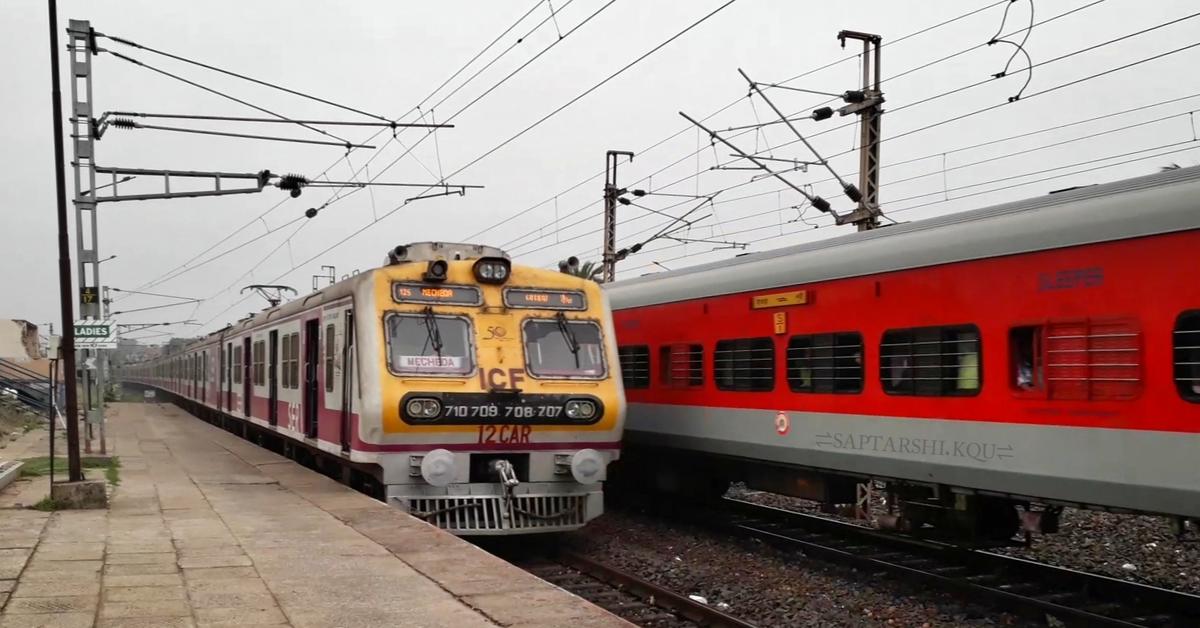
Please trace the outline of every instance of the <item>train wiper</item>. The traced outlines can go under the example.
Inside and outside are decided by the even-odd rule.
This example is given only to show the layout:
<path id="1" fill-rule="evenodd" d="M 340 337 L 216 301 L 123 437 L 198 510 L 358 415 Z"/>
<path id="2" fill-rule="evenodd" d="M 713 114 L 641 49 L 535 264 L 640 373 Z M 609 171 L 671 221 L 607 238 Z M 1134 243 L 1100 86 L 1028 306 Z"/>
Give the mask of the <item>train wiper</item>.
<path id="1" fill-rule="evenodd" d="M 579 354 L 580 346 L 574 332 L 571 328 L 565 315 L 561 310 L 556 314 L 556 320 L 559 331 L 561 332 L 567 344 L 568 348 L 572 353 L 574 357 L 576 370 L 581 367 Z"/>
<path id="2" fill-rule="evenodd" d="M 427 333 L 427 339 L 438 357 L 442 357 L 441 352 L 443 347 L 443 343 L 438 325 L 431 306 L 427 306 L 423 311 L 423 318 Z"/>

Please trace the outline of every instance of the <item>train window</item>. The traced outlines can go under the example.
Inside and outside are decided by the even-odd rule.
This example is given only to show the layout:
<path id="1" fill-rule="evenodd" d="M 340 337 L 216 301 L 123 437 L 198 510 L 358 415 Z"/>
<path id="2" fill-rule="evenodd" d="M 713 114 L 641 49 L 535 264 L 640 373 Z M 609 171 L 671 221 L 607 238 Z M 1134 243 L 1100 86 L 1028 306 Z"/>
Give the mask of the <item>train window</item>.
<path id="1" fill-rule="evenodd" d="M 644 345 L 618 347 L 618 355 L 624 388 L 629 389 L 644 389 L 649 387 L 650 381 L 650 354 L 649 347 Z"/>
<path id="2" fill-rule="evenodd" d="M 291 335 L 284 335 L 281 344 L 280 377 L 280 386 L 284 389 L 288 389 L 293 388 L 291 377 L 292 346 L 291 339 Z"/>
<path id="3" fill-rule="evenodd" d="M 265 385 L 265 341 L 258 341 L 253 344 L 252 354 L 252 374 L 253 384 L 260 386 Z"/>
<path id="4" fill-rule="evenodd" d="M 1010 366 L 1010 384 L 1014 390 L 1025 392 L 1043 391 L 1045 387 L 1045 363 L 1043 351 L 1044 337 L 1044 330 L 1042 326 L 1022 326 L 1013 328 L 1009 332 Z"/>
<path id="5" fill-rule="evenodd" d="M 242 352 L 240 346 L 237 349 L 233 350 L 231 355 L 232 361 L 232 382 L 239 385 L 242 381 Z"/>
<path id="6" fill-rule="evenodd" d="M 795 392 L 847 394 L 861 392 L 863 384 L 863 346 L 861 333 L 855 332 L 836 332 L 816 335 L 793 336 L 789 341 L 787 351 L 787 376 L 790 389 Z"/>
<path id="7" fill-rule="evenodd" d="M 774 344 L 770 337 L 718 341 L 714 353 L 714 380 L 719 390 L 740 391 L 773 391 L 775 375 Z"/>
<path id="8" fill-rule="evenodd" d="M 600 328 L 595 322 L 569 319 L 561 314 L 553 319 L 529 318 L 523 323 L 523 331 L 527 369 L 532 376 L 554 378 L 558 377 L 599 379 L 605 377 L 604 348 Z"/>
<path id="9" fill-rule="evenodd" d="M 289 365 L 291 388 L 296 389 L 300 388 L 299 377 L 300 347 L 300 337 L 299 333 L 294 333 L 290 335 L 291 351 L 291 360 Z"/>
<path id="10" fill-rule="evenodd" d="M 1194 403 L 1200 403 L 1200 310 L 1192 310 L 1179 315 L 1173 332 L 1174 364 L 1175 379 L 1178 392 L 1185 399 Z"/>
<path id="11" fill-rule="evenodd" d="M 331 393 L 334 389 L 334 367 L 335 345 L 335 329 L 334 325 L 330 324 L 325 327 L 325 344 L 324 349 L 325 353 L 324 360 L 324 370 L 325 390 Z"/>
<path id="12" fill-rule="evenodd" d="M 703 347 L 699 344 L 675 344 L 660 347 L 660 378 L 663 384 L 670 388 L 677 388 L 700 387 L 704 384 L 703 369 Z"/>
<path id="13" fill-rule="evenodd" d="M 1047 392 L 1050 399 L 1080 400 L 1117 400 L 1134 398 L 1140 392 L 1140 334 L 1134 322 L 1127 319 L 1082 319 L 1080 320 L 1051 322 L 1044 326 L 1045 363 Z"/>
<path id="14" fill-rule="evenodd" d="M 470 341 L 470 325 L 467 319 L 460 317 L 434 315 L 430 309 L 424 314 L 391 314 L 385 319 L 390 368 L 394 373 L 437 375 L 464 375 L 471 372 L 474 367 Z"/>
<path id="15" fill-rule="evenodd" d="M 938 396 L 976 395 L 982 384 L 980 338 L 978 328 L 973 325 L 958 325 L 885 331 L 880 347 L 881 378 L 885 392 L 893 395 Z"/>

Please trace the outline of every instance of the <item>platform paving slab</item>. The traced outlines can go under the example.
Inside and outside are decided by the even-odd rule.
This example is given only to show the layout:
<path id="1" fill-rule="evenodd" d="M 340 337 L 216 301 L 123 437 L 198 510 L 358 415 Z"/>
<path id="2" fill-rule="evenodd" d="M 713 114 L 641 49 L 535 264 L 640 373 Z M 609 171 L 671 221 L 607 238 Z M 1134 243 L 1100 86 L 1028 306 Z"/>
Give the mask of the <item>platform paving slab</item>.
<path id="1" fill-rule="evenodd" d="M 0 628 L 39 626 L 107 628 L 236 626 L 357 627 L 427 626 L 431 627 L 568 626 L 575 628 L 630 626 L 626 622 L 463 541 L 189 415 L 170 405 L 122 403 L 112 405 L 108 422 L 112 448 L 121 458 L 121 480 L 107 510 L 45 513 L 17 508 L 10 489 L 0 493 Z"/>

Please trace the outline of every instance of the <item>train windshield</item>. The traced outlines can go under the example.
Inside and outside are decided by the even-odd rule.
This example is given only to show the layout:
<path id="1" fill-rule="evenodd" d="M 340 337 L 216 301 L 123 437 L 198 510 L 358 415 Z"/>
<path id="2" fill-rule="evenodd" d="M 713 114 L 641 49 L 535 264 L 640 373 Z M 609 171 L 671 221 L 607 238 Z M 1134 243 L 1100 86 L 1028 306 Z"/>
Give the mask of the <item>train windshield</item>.
<path id="1" fill-rule="evenodd" d="M 533 375 L 539 377 L 602 378 L 605 374 L 602 337 L 599 326 L 591 321 L 569 320 L 561 313 L 553 319 L 528 319 L 524 326 L 524 340 L 527 370 Z"/>
<path id="2" fill-rule="evenodd" d="M 423 312 L 419 314 L 391 314 L 386 321 L 386 325 L 390 367 L 393 372 L 408 374 L 459 375 L 470 373 L 474 369 L 470 339 L 470 325 L 466 318 L 434 315 L 429 307 Z"/>

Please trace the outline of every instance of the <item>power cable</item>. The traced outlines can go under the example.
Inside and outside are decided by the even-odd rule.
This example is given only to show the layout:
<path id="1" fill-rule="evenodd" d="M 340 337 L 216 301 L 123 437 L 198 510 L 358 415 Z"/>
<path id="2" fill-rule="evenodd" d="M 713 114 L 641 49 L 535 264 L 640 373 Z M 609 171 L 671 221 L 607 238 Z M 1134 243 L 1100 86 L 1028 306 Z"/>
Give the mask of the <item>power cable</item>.
<path id="1" fill-rule="evenodd" d="M 418 111 L 423 104 L 433 97 L 522 22 L 542 3 L 538 0 L 533 7 L 514 22 L 490 43 L 482 49 L 431 92 L 419 103 L 397 118 L 399 119 Z M 160 283 L 160 279 L 188 266 L 197 260 L 211 252 L 247 228 L 263 219 L 287 202 L 287 197 L 274 204 L 265 211 L 236 229 L 180 265 L 139 287 L 142 288 L 151 287 Z M 318 177 L 323 176 L 343 160 L 338 159 L 325 168 Z M 383 131 L 377 131 L 364 141 L 370 142 Z M 460 89 L 472 79 L 469 79 L 459 86 Z M 362 188 L 351 190 L 350 194 L 358 191 Z M 352 177 L 357 176 L 357 172 L 352 172 Z"/>
<path id="2" fill-rule="evenodd" d="M 588 177 L 548 199 L 509 216 L 469 236 L 467 240 L 472 240 L 480 235 L 493 231 L 498 227 L 522 216 L 548 203 L 555 198 L 575 190 L 589 182 L 604 175 L 604 170 Z M 962 20 L 1011 0 L 999 0 L 940 22 L 923 28 L 882 44 L 880 48 L 892 45 Z M 781 82 L 788 83 L 851 60 L 857 59 L 859 55 L 854 54 L 806 71 Z M 636 153 L 640 155 L 647 153 L 693 129 L 692 125 L 688 125 Z M 733 101 L 701 119 L 704 122 L 726 111 L 744 100 L 744 96 Z M 697 150 L 683 159 L 697 155 L 701 151 Z M 635 181 L 635 185 L 646 179 Z"/>
<path id="3" fill-rule="evenodd" d="M 381 116 L 322 98 L 275 84 L 188 58 L 134 42 L 125 38 L 97 33 L 98 36 L 104 37 L 112 41 L 185 63 L 244 80 L 267 87 L 347 111 L 386 122 L 392 122 Z"/>
<path id="4" fill-rule="evenodd" d="M 454 171 L 448 176 L 453 177 L 505 146 L 597 89 L 646 58 L 706 21 L 737 0 L 728 0 L 721 5 L 623 67 L 541 118 L 536 122 Z M 405 207 L 406 203 L 394 208 L 376 220 L 368 223 L 320 252 L 281 274 L 271 281 L 277 281 L 298 268 L 318 258 L 360 234 L 367 229 L 384 220 Z M 614 0 L 610 0 L 601 10 L 611 5 Z"/>
<path id="5" fill-rule="evenodd" d="M 1055 171 L 1144 153 L 1169 148 L 1170 150 L 1150 155 L 1144 155 L 1118 162 L 1033 180 L 917 205 L 892 211 L 893 214 L 922 208 L 947 202 L 1025 186 L 1084 173 L 1096 171 L 1196 149 L 1200 147 L 1177 148 L 1181 146 L 1198 144 L 1197 140 L 1185 140 L 1130 152 L 1025 173 L 991 180 L 955 189 L 963 189 L 1008 181 L 1015 179 L 1044 174 Z M 772 224 L 729 232 L 730 236 L 743 234 L 766 229 L 775 229 L 777 225 Z M 773 210 L 739 218 L 727 222 L 732 223 L 763 216 L 785 209 L 781 207 Z M 801 233 L 797 231 L 752 241 L 755 244 Z M 704 252 L 656 260 L 660 262 L 669 262 L 708 253 Z M 680 245 L 667 245 L 642 252 L 660 252 Z M 911 197 L 904 201 L 943 193 L 939 190 L 930 194 Z M 650 266 L 644 265 L 629 270 L 638 270 Z"/>
<path id="6" fill-rule="evenodd" d="M 243 105 L 282 120 L 288 121 L 328 137 L 336 139 L 348 147 L 352 144 L 347 140 L 311 125 L 297 121 L 218 90 L 203 85 L 120 53 L 110 50 L 103 50 L 114 57 L 163 75 L 210 93 Z"/>

